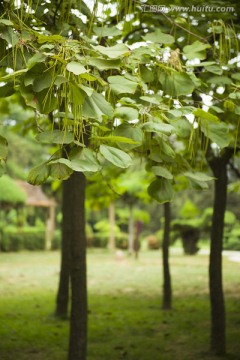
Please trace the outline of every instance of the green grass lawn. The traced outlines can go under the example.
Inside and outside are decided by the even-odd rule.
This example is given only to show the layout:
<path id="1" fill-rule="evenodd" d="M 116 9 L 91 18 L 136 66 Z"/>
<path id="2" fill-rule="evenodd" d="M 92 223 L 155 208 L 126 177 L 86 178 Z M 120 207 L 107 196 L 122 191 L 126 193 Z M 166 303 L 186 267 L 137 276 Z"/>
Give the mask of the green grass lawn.
<path id="1" fill-rule="evenodd" d="M 157 251 L 141 253 L 138 261 L 125 255 L 122 261 L 117 261 L 115 255 L 101 250 L 91 250 L 88 254 L 89 320 L 88 360 L 212 360 L 217 358 L 208 355 L 210 323 L 210 311 L 208 295 L 208 255 L 185 256 L 174 248 L 171 255 L 171 268 L 173 288 L 173 311 L 161 311 L 161 293 L 162 281 L 161 254 Z M 21 252 L 23 253 L 0 254 L 0 360 L 66 360 L 68 344 L 68 321 L 60 321 L 53 317 L 59 272 L 60 254 L 56 252 Z M 240 360 L 240 355 L 240 263 L 232 262 L 224 256 L 224 282 L 227 317 L 227 341 L 228 355 L 225 359 Z"/>

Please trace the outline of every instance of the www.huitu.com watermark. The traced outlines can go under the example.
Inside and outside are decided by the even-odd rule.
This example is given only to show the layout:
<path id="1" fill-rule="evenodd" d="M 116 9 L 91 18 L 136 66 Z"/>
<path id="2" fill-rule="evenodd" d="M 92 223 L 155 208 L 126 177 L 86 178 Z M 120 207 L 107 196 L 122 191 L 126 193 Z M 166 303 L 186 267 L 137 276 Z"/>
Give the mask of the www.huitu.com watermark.
<path id="1" fill-rule="evenodd" d="M 206 5 L 202 6 L 193 6 L 195 5 L 189 6 L 181 6 L 169 5 L 171 6 L 163 5 L 149 5 L 145 4 L 140 6 L 143 12 L 159 13 L 180 12 L 188 12 L 209 13 L 218 13 L 235 12 L 235 8 L 231 6 L 210 6 Z"/>

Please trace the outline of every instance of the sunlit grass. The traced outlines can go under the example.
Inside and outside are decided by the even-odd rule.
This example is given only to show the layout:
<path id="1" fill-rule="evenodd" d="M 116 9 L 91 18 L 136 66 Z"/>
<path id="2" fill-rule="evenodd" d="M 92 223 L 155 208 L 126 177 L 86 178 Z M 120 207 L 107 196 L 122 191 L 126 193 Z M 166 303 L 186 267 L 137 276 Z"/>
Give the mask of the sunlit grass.
<path id="1" fill-rule="evenodd" d="M 161 253 L 157 251 L 151 252 L 142 252 L 138 261 L 126 255 L 120 260 L 105 250 L 90 250 L 88 254 L 89 321 L 88 360 L 116 360 L 120 359 L 137 360 L 211 360 L 215 358 L 208 355 L 210 323 L 210 311 L 208 295 L 208 255 L 184 256 L 181 251 L 173 248 L 171 256 L 171 268 L 173 288 L 173 311 L 161 311 L 162 276 L 161 261 Z M 25 252 L 16 254 L 0 254 L 0 360 L 62 360 L 67 358 L 68 338 L 68 321 L 58 321 L 54 316 L 55 299 L 59 273 L 60 254 L 56 252 Z M 224 282 L 227 313 L 227 333 L 228 359 L 239 359 L 240 349 L 239 336 L 240 314 L 239 298 L 240 290 L 239 271 L 240 263 L 233 262 L 224 257 Z"/>

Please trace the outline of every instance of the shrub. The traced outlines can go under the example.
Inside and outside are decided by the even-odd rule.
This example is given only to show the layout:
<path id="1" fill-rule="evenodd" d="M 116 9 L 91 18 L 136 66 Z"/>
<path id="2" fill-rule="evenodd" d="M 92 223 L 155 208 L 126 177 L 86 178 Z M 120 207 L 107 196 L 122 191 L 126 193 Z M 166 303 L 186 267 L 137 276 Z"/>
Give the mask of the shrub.
<path id="1" fill-rule="evenodd" d="M 121 233 L 116 236 L 116 248 L 120 249 L 125 250 L 128 248 L 128 234 L 126 233 L 121 232 Z"/>
<path id="2" fill-rule="evenodd" d="M 160 247 L 160 242 L 157 236 L 153 234 L 146 237 L 148 238 L 146 238 L 148 249 L 153 250 L 158 250 Z"/>
<path id="3" fill-rule="evenodd" d="M 223 246 L 224 250 L 240 250 L 240 226 L 238 225 L 229 230 L 227 228 L 224 233 L 224 242 Z"/>
<path id="4" fill-rule="evenodd" d="M 17 228 L 12 226 L 8 226 L 4 231 L 2 235 L 2 239 L 1 244 L 2 251 L 18 251 L 23 249 L 30 250 L 43 250 L 45 247 L 45 232 L 42 228 L 32 227 L 25 227 Z"/>
<path id="5" fill-rule="evenodd" d="M 41 227 L 29 227 L 31 226 L 19 228 L 12 226 L 7 226 L 4 231 L 1 238 L 1 250 L 6 252 L 19 251 L 24 249 L 33 251 L 36 250 L 45 250 L 45 230 Z M 51 249 L 55 250 L 60 248 L 61 244 L 61 235 L 60 230 L 56 230 L 52 241 L 52 245 Z"/>
<path id="6" fill-rule="evenodd" d="M 51 246 L 51 250 L 57 250 L 61 248 L 61 231 L 59 230 L 55 230 L 54 236 L 52 240 Z"/>

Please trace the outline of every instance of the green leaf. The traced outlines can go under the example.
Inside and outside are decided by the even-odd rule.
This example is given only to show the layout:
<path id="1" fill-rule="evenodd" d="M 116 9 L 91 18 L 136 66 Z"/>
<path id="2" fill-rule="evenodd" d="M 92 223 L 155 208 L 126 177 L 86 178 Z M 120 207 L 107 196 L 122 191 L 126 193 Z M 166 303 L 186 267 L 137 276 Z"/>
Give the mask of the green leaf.
<path id="1" fill-rule="evenodd" d="M 166 179 L 172 180 L 173 178 L 173 176 L 169 170 L 161 166 L 153 166 L 152 168 L 151 166 L 151 171 L 152 171 L 154 175 L 162 177 Z"/>
<path id="2" fill-rule="evenodd" d="M 206 57 L 206 49 L 208 49 L 212 47 L 208 44 L 203 43 L 199 41 L 195 41 L 193 44 L 185 46 L 183 49 L 183 52 L 187 59 L 190 60 L 197 58 L 201 60 L 204 60 Z"/>
<path id="3" fill-rule="evenodd" d="M 172 133 L 174 131 L 174 127 L 172 125 L 166 124 L 162 122 L 146 122 L 141 126 L 142 130 L 146 131 L 147 132 L 156 132 L 163 133 L 168 135 Z"/>
<path id="4" fill-rule="evenodd" d="M 110 143 L 114 142 L 115 143 L 134 144 L 134 145 L 138 144 L 139 146 L 139 143 L 135 141 L 134 140 L 127 137 L 117 136 L 112 135 L 108 136 L 93 136 L 94 139 L 101 140 L 108 143 L 110 142 Z"/>
<path id="5" fill-rule="evenodd" d="M 15 92 L 15 90 L 13 86 L 13 83 L 7 83 L 6 85 L 0 86 L 0 98 L 5 98 L 10 96 L 14 94 Z"/>
<path id="6" fill-rule="evenodd" d="M 142 142 L 143 138 L 143 134 L 140 128 L 138 127 L 133 126 L 130 124 L 121 124 L 113 131 L 114 136 L 118 136 L 122 137 L 127 138 L 134 141 L 136 143 L 135 144 L 128 144 L 119 142 L 119 144 L 117 141 L 118 146 L 123 150 L 131 150 L 139 146 Z M 137 144 L 137 146 L 135 145 L 136 144 Z"/>
<path id="7" fill-rule="evenodd" d="M 107 160 L 116 166 L 121 168 L 125 168 L 129 167 L 132 163 L 132 160 L 130 156 L 125 152 L 116 148 L 105 145 L 101 145 L 100 148 L 100 152 L 106 160 Z"/>
<path id="8" fill-rule="evenodd" d="M 207 174 L 200 172 L 193 172 L 187 171 L 189 172 L 185 172 L 184 175 L 189 178 L 198 182 L 204 181 L 202 182 L 211 181 L 215 179 L 216 178 L 207 175 Z"/>
<path id="9" fill-rule="evenodd" d="M 135 82 L 127 79 L 125 77 L 118 75 L 116 76 L 110 76 L 108 77 L 108 81 L 110 85 L 111 90 L 118 95 L 118 94 L 127 93 L 131 93 L 131 94 L 135 93 L 136 89 L 137 89 L 138 83 Z"/>
<path id="10" fill-rule="evenodd" d="M 86 98 L 82 108 L 82 113 L 84 117 L 89 118 L 94 118 L 101 119 L 103 115 L 104 116 L 108 116 L 106 117 L 111 118 L 113 117 L 113 109 L 110 103 L 106 101 L 103 95 L 99 93 L 95 92 L 94 92 L 91 97 Z"/>
<path id="11" fill-rule="evenodd" d="M 41 53 L 37 53 L 35 54 L 28 60 L 27 65 L 29 69 L 33 67 L 35 64 L 44 62 L 46 58 L 46 55 L 45 55 Z"/>
<path id="12" fill-rule="evenodd" d="M 97 68 L 101 71 L 111 69 L 120 69 L 121 65 L 121 63 L 120 59 L 116 59 L 110 60 L 112 59 L 98 58 L 90 58 L 88 64 Z"/>
<path id="13" fill-rule="evenodd" d="M 94 152 L 90 149 L 85 148 L 81 150 L 82 149 L 76 148 L 78 149 L 73 149 L 70 153 L 70 157 L 72 169 L 75 171 L 86 172 L 96 172 L 101 170 L 101 166 L 98 161 L 94 155 Z"/>
<path id="14" fill-rule="evenodd" d="M 57 76 L 54 82 L 55 85 L 58 86 L 62 85 L 64 83 L 68 82 L 68 79 L 65 77 L 61 75 L 57 75 Z"/>
<path id="15" fill-rule="evenodd" d="M 58 104 L 57 99 L 53 93 L 54 92 L 49 91 L 49 89 L 45 89 L 41 91 L 36 93 L 35 94 L 34 100 L 37 99 L 37 108 L 41 114 L 48 114 L 58 108 Z"/>
<path id="16" fill-rule="evenodd" d="M 232 79 L 239 81 L 240 81 L 240 72 L 236 73 L 231 75 Z"/>
<path id="17" fill-rule="evenodd" d="M 190 136 L 191 130 L 191 126 L 188 120 L 184 119 L 177 119 L 179 120 L 175 120 L 171 121 L 171 125 L 174 127 L 175 131 L 175 133 L 179 136 L 183 138 L 189 138 Z"/>
<path id="18" fill-rule="evenodd" d="M 128 47 L 124 44 L 120 44 L 122 43 L 109 47 L 105 47 L 100 45 L 94 46 L 92 47 L 97 51 L 98 51 L 102 54 L 112 59 L 116 59 L 123 56 L 127 56 L 130 55 L 130 51 Z"/>
<path id="19" fill-rule="evenodd" d="M 218 65 L 209 65 L 211 66 L 206 66 L 205 69 L 209 72 L 219 75 L 222 75 L 223 71 L 223 69 Z"/>
<path id="20" fill-rule="evenodd" d="M 154 71 L 152 71 L 145 66 L 141 65 L 140 68 L 140 72 L 141 78 L 145 83 L 149 83 L 153 82 L 155 78 L 153 72 Z"/>
<path id="21" fill-rule="evenodd" d="M 62 158 L 51 161 L 51 162 L 48 163 L 48 166 L 50 170 L 50 176 L 55 179 L 60 180 L 64 180 L 68 179 L 73 172 L 73 170 L 71 166 L 71 162 L 69 160 Z"/>
<path id="22" fill-rule="evenodd" d="M 227 147 L 230 144 L 229 128 L 227 124 L 222 122 L 217 124 L 215 123 L 210 123 L 206 120 L 201 120 L 200 125 L 201 130 L 207 138 L 208 138 L 213 142 L 215 143 L 221 148 Z"/>
<path id="23" fill-rule="evenodd" d="M 39 142 L 43 143 L 52 144 L 69 144 L 73 142 L 74 140 L 74 136 L 72 133 L 64 131 L 58 130 L 55 130 L 51 131 L 43 132 L 37 135 L 36 138 Z"/>
<path id="24" fill-rule="evenodd" d="M 229 98 L 234 99 L 240 99 L 240 92 L 233 92 L 235 93 L 230 93 L 229 96 Z"/>
<path id="25" fill-rule="evenodd" d="M 28 175 L 27 180 L 30 184 L 35 185 L 40 185 L 44 183 L 46 181 L 50 174 L 49 168 L 47 165 L 47 163 L 43 163 L 43 164 L 37 166 L 30 170 L 29 174 Z"/>
<path id="26" fill-rule="evenodd" d="M 0 134 L 0 160 L 5 160 L 7 158 L 8 152 L 8 143 L 6 139 L 2 136 Z"/>
<path id="27" fill-rule="evenodd" d="M 36 92 L 40 92 L 43 90 L 51 87 L 52 84 L 53 86 L 54 81 L 53 77 L 53 73 L 52 69 L 50 70 L 45 72 L 40 76 L 35 78 L 35 79 L 33 82 L 33 90 Z"/>
<path id="28" fill-rule="evenodd" d="M 168 34 L 163 33 L 160 29 L 156 29 L 154 32 L 146 34 L 144 37 L 145 40 L 150 41 L 154 43 L 171 44 L 172 44 L 175 42 L 175 38 L 172 36 Z"/>
<path id="29" fill-rule="evenodd" d="M 85 92 L 87 96 L 92 96 L 92 95 L 94 91 L 94 89 L 90 87 L 80 84 L 79 83 L 78 87 Z"/>
<path id="30" fill-rule="evenodd" d="M 164 72 L 159 73 L 159 80 L 162 85 L 163 91 L 167 94 L 173 97 L 177 97 L 183 95 L 188 95 L 192 93 L 195 87 L 194 83 L 186 73 L 181 73 L 174 71 L 171 75 Z"/>
<path id="31" fill-rule="evenodd" d="M 114 116 L 117 118 L 122 119 L 128 121 L 129 121 L 133 120 L 138 119 L 138 112 L 135 108 L 122 106 L 115 109 Z"/>
<path id="32" fill-rule="evenodd" d="M 115 27 L 109 27 L 103 26 L 101 27 L 93 27 L 93 30 L 95 34 L 99 37 L 103 37 L 108 36 L 106 37 L 113 36 L 118 36 L 122 34 L 122 31 L 118 29 Z"/>
<path id="33" fill-rule="evenodd" d="M 160 203 L 164 203 L 169 202 L 173 199 L 174 192 L 172 182 L 167 179 L 162 178 L 158 178 L 155 180 L 149 185 L 148 190 L 148 194 L 154 199 Z"/>
<path id="34" fill-rule="evenodd" d="M 218 85 L 219 86 L 230 85 L 232 84 L 232 80 L 226 76 L 216 76 L 209 78 L 207 81 L 207 83 L 212 84 Z"/>
<path id="35" fill-rule="evenodd" d="M 1 31 L 0 37 L 5 40 L 6 40 L 8 44 L 9 44 L 13 47 L 17 45 L 19 41 L 19 37 L 17 35 L 11 27 L 7 27 L 2 33 Z"/>
<path id="36" fill-rule="evenodd" d="M 70 82 L 69 85 L 69 95 L 70 101 L 76 105 L 83 105 L 84 101 L 86 97 L 86 92 L 81 90 L 77 83 L 73 83 L 75 82 Z"/>
<path id="37" fill-rule="evenodd" d="M 140 99 L 150 103 L 153 104 L 158 105 L 160 104 L 159 100 L 158 100 L 153 96 L 149 97 L 151 96 L 141 96 Z"/>
<path id="38" fill-rule="evenodd" d="M 13 26 L 14 25 L 13 22 L 7 19 L 2 19 L 4 18 L 0 19 L 0 23 L 8 26 Z"/>
<path id="39" fill-rule="evenodd" d="M 197 117 L 201 117 L 199 118 L 205 119 L 211 122 L 218 123 L 220 122 L 219 118 L 216 116 L 210 113 L 205 111 L 202 109 L 199 108 L 195 110 L 194 109 L 193 114 Z"/>
<path id="40" fill-rule="evenodd" d="M 87 73 L 89 71 L 81 64 L 77 62 L 73 61 L 69 63 L 68 63 L 66 68 L 67 68 L 68 71 L 74 73 L 75 75 L 79 75 L 83 73 Z"/>

